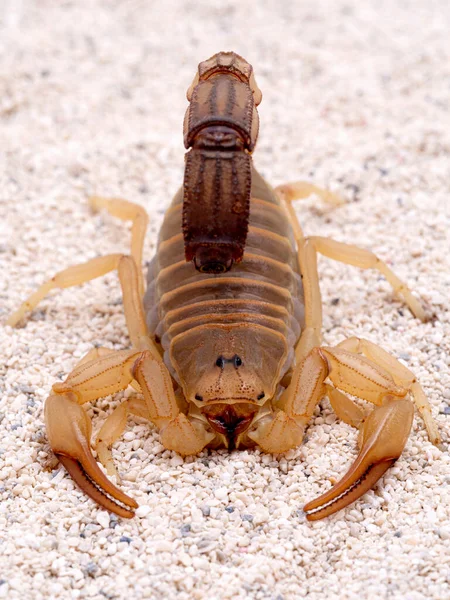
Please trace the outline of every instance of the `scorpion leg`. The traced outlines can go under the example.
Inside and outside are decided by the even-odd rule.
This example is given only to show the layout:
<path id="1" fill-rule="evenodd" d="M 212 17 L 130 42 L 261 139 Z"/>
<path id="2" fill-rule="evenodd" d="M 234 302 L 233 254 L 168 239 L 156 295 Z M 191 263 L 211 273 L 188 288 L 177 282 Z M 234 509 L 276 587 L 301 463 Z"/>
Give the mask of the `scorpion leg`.
<path id="1" fill-rule="evenodd" d="M 100 462 L 103 464 L 109 476 L 116 476 L 117 481 L 121 481 L 119 475 L 113 463 L 110 449 L 115 441 L 120 438 L 126 426 L 127 417 L 130 414 L 150 420 L 148 408 L 144 400 L 136 397 L 133 397 L 121 403 L 108 417 L 104 423 L 97 436 L 95 445 Z"/>
<path id="2" fill-rule="evenodd" d="M 106 198 L 93 196 L 88 199 L 90 206 L 96 211 L 104 207 L 112 216 L 125 220 L 132 220 L 131 241 L 131 249 L 130 253 L 136 263 L 139 280 L 139 291 L 141 299 L 144 293 L 144 285 L 142 273 L 142 257 L 144 240 L 149 219 L 145 209 L 141 206 L 123 199 L 111 198 Z"/>
<path id="3" fill-rule="evenodd" d="M 275 192 L 283 197 L 284 200 L 289 204 L 297 200 L 306 199 L 315 194 L 325 201 L 337 206 L 345 204 L 345 201 L 339 196 L 327 190 L 305 181 L 297 181 L 286 184 L 280 185 L 275 188 Z"/>
<path id="4" fill-rule="evenodd" d="M 415 317 L 419 318 L 422 321 L 426 321 L 427 317 L 423 307 L 419 300 L 413 296 L 409 287 L 401 280 L 394 273 L 385 262 L 380 259 L 372 252 L 355 246 L 318 236 L 313 236 L 306 238 L 307 243 L 312 244 L 317 252 L 334 260 L 364 269 L 372 268 L 378 270 L 387 280 L 395 291 L 403 296 L 405 302 Z"/>
<path id="5" fill-rule="evenodd" d="M 305 199 L 314 194 L 335 205 L 339 205 L 344 202 L 340 197 L 328 191 L 306 182 L 296 182 L 279 186 L 275 189 L 290 219 L 293 228 L 298 250 L 298 259 L 299 269 L 301 273 L 304 291 L 305 319 L 305 327 L 295 350 L 296 364 L 300 363 L 314 347 L 320 346 L 322 339 L 322 305 L 317 266 L 317 254 L 313 246 L 307 242 L 292 203 L 296 200 Z"/>
<path id="6" fill-rule="evenodd" d="M 117 269 L 122 254 L 112 254 L 107 256 L 98 257 L 81 264 L 72 266 L 60 272 L 43 284 L 26 300 L 22 304 L 17 311 L 10 316 L 6 324 L 14 327 L 24 317 L 26 313 L 33 310 L 48 294 L 52 290 L 58 288 L 66 288 L 76 286 L 96 278 Z"/>
<path id="7" fill-rule="evenodd" d="M 367 416 L 367 413 L 362 409 L 352 400 L 347 396 L 329 384 L 326 384 L 326 394 L 334 411 L 339 419 L 350 425 L 359 429 L 363 423 Z"/>
<path id="8" fill-rule="evenodd" d="M 76 286 L 101 276 L 118 268 L 121 254 L 113 254 L 96 258 L 79 265 L 72 266 L 60 272 L 51 279 L 40 286 L 38 290 L 22 303 L 18 310 L 9 317 L 6 324 L 14 327 L 24 317 L 26 313 L 34 309 L 39 303 L 52 289 Z M 114 216 L 126 220 L 132 220 L 131 253 L 138 267 L 136 276 L 138 281 L 138 297 L 142 298 L 144 291 L 142 271 L 142 251 L 148 220 L 148 216 L 144 209 L 140 206 L 121 199 L 107 199 L 99 197 L 90 197 L 89 202 L 94 211 L 104 207 Z"/>
<path id="9" fill-rule="evenodd" d="M 303 277 L 305 301 L 305 328 L 296 349 L 296 362 L 300 363 L 310 350 L 321 343 L 322 314 L 321 299 L 317 268 L 317 252 L 336 260 L 364 268 L 375 268 L 384 275 L 396 292 L 401 293 L 410 309 L 415 316 L 423 321 L 427 319 L 425 312 L 421 304 L 412 294 L 410 289 L 393 273 L 391 269 L 372 252 L 353 246 L 340 243 L 320 237 L 305 237 L 292 204 L 295 200 L 304 199 L 313 194 L 320 196 L 324 201 L 337 205 L 342 204 L 342 200 L 333 193 L 304 182 L 298 182 L 279 186 L 275 189 L 290 217 L 298 248 L 298 257 L 299 267 Z"/>

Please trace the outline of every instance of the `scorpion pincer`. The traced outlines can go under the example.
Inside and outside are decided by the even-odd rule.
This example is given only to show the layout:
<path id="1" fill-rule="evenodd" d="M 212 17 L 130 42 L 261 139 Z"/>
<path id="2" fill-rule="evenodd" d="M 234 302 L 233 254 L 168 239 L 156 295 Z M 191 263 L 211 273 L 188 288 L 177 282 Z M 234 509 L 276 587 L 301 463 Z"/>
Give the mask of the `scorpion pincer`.
<path id="1" fill-rule="evenodd" d="M 133 223 L 130 255 L 113 254 L 97 258 L 58 273 L 26 301 L 7 323 L 13 326 L 52 289 L 77 285 L 118 269 L 131 348 L 120 352 L 98 347 L 89 352 L 63 383 L 55 383 L 45 406 L 46 430 L 54 453 L 82 489 L 103 507 L 124 517 L 132 517 L 138 504 L 115 486 L 100 469 L 91 451 L 91 423 L 82 405 L 124 389 L 131 384 L 139 393 L 122 402 L 105 421 L 96 440 L 97 455 L 109 475 L 117 474 L 109 450 L 124 430 L 128 413 L 144 417 L 159 428 L 162 445 L 183 455 L 197 454 L 205 448 L 243 448 L 257 445 L 267 453 L 283 453 L 300 444 L 306 427 L 318 403 L 326 396 L 340 419 L 360 429 L 359 454 L 344 477 L 328 491 L 304 507 L 308 519 L 315 520 L 333 514 L 366 493 L 401 455 L 412 425 L 415 402 L 432 443 L 439 444 L 439 434 L 423 390 L 412 373 L 384 350 L 368 341 L 352 337 L 331 348 L 321 345 L 322 309 L 317 270 L 317 253 L 360 268 L 372 268 L 383 274 L 418 319 L 425 320 L 425 311 L 406 285 L 372 252 L 322 237 L 305 237 L 293 208 L 293 201 L 315 195 L 339 205 L 339 197 L 302 181 L 272 189 L 255 170 L 251 159 L 259 131 L 258 105 L 262 98 L 250 64 L 233 52 L 221 52 L 201 63 L 187 94 L 189 103 L 184 122 L 184 141 L 187 149 L 184 182 L 166 213 L 159 237 L 156 254 L 150 265 L 145 294 L 142 270 L 142 252 L 148 217 L 142 207 L 120 199 L 90 198 L 91 206 Z M 367 413 L 349 395 L 368 401 L 374 407 Z"/>

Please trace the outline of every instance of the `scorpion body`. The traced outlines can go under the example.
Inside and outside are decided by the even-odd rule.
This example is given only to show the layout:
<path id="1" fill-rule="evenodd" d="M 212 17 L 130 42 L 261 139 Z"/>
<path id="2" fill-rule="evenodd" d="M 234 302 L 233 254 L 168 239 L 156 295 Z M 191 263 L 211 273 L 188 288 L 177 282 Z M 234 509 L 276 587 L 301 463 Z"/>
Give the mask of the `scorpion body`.
<path id="1" fill-rule="evenodd" d="M 130 350 L 92 349 L 62 383 L 55 383 L 45 405 L 46 428 L 52 450 L 82 489 L 102 506 L 124 517 L 132 517 L 138 504 L 110 481 L 98 466 L 90 447 L 91 423 L 82 405 L 132 386 L 141 394 L 123 401 L 107 418 L 96 439 L 97 456 L 111 475 L 116 473 L 110 450 L 125 428 L 128 413 L 144 417 L 159 428 L 162 445 L 183 455 L 196 454 L 206 447 L 236 448 L 257 445 L 265 452 L 282 453 L 300 444 L 307 425 L 318 403 L 326 395 L 339 418 L 360 430 L 358 456 L 340 482 L 304 507 L 308 520 L 323 519 L 348 505 L 368 491 L 400 456 L 411 428 L 415 403 L 425 423 L 430 440 L 437 445 L 441 440 L 427 400 L 414 374 L 378 346 L 366 340 L 350 338 L 331 348 L 321 344 L 322 312 L 317 269 L 317 253 L 362 268 L 376 268 L 402 296 L 415 316 L 425 321 L 425 311 L 409 289 L 373 252 L 317 236 L 305 238 L 291 202 L 316 194 L 326 201 L 340 203 L 334 195 L 309 183 L 297 182 L 272 189 L 256 171 L 251 161 L 260 125 L 256 107 L 262 99 L 250 65 L 234 52 L 222 52 L 201 63 L 187 95 L 189 105 L 184 122 L 184 141 L 187 149 L 184 182 L 168 210 L 160 232 L 156 254 L 150 265 L 145 296 L 142 272 L 142 252 L 148 218 L 144 208 L 121 199 L 90 198 L 91 206 L 133 223 L 130 255 L 111 254 L 65 269 L 44 284 L 7 320 L 14 326 L 54 288 L 75 286 L 114 270 L 118 270 L 131 346 Z M 347 393 L 375 405 L 370 412 L 365 411 Z"/>
<path id="2" fill-rule="evenodd" d="M 200 411 L 206 404 L 215 409 L 206 413 L 218 436 L 210 445 L 223 444 L 231 448 L 244 440 L 234 440 L 233 424 L 243 429 L 238 404 L 242 402 L 249 404 L 250 413 L 253 418 L 267 400 L 276 394 L 279 382 L 292 364 L 295 345 L 299 337 L 303 321 L 303 289 L 298 269 L 294 234 L 287 216 L 274 192 L 253 168 L 248 233 L 243 259 L 234 265 L 230 271 L 218 274 L 199 272 L 193 262 L 186 262 L 182 230 L 182 189 L 175 197 L 161 228 L 156 255 L 149 268 L 147 290 L 144 301 L 149 331 L 162 344 L 166 364 L 175 380 L 184 387 L 185 398 Z M 199 365 L 194 359 L 195 349 L 200 348 L 205 339 L 212 341 L 217 349 L 212 370 L 199 377 Z M 217 414 L 217 406 L 209 404 L 214 400 L 228 403 L 230 398 L 240 399 L 225 418 Z M 253 380 L 239 376 L 250 364 Z M 215 352 L 209 343 L 207 353 Z M 246 445 L 254 444 L 246 437 Z"/>

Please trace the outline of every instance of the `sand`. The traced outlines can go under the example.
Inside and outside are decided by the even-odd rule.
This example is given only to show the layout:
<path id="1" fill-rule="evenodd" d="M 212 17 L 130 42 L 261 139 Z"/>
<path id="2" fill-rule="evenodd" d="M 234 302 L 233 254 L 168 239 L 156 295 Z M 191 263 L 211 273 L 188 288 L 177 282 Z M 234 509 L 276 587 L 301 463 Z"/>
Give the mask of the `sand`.
<path id="1" fill-rule="evenodd" d="M 140 419 L 130 419 L 124 437 L 112 449 L 124 490 L 141 504 L 136 517 L 129 522 L 104 512 L 76 488 L 61 466 L 56 466 L 45 436 L 42 407 L 53 382 L 63 379 L 86 352 L 96 345 L 119 349 L 129 345 L 115 273 L 80 287 L 51 294 L 19 329 L 0 328 L 0 599 L 253 599 L 257 600 L 334 599 L 444 600 L 450 598 L 450 465 L 448 446 L 450 427 L 450 226 L 449 5 L 447 1 L 228 2 L 120 1 L 93 0 L 89 3 L 13 0 L 1 3 L 0 24 L 0 298 L 0 323 L 42 282 L 62 268 L 102 254 L 129 250 L 129 226 L 102 213 L 92 216 L 85 200 L 90 193 L 123 197 L 144 205 L 151 217 L 144 258 L 150 261 L 164 210 L 183 179 L 182 119 L 187 105 L 185 93 L 199 62 L 220 50 L 236 50 L 253 64 L 262 93 L 260 139 L 254 155 L 255 164 L 272 185 L 303 178 L 336 191 L 346 199 L 346 205 L 332 210 L 314 198 L 296 205 L 306 233 L 327 236 L 374 250 L 425 301 L 437 318 L 424 324 L 414 318 L 380 275 L 319 259 L 324 308 L 324 340 L 330 346 L 354 334 L 379 344 L 413 370 L 425 389 L 444 440 L 440 450 L 431 445 L 418 415 L 403 455 L 375 489 L 347 509 L 314 525 L 306 522 L 301 506 L 330 486 L 330 478 L 341 476 L 356 454 L 356 431 L 335 418 L 326 400 L 315 412 L 303 446 L 278 457 L 257 451 L 209 452 L 185 460 L 163 448 L 157 432 Z M 89 409 L 96 429 L 126 393 L 96 403 Z"/>

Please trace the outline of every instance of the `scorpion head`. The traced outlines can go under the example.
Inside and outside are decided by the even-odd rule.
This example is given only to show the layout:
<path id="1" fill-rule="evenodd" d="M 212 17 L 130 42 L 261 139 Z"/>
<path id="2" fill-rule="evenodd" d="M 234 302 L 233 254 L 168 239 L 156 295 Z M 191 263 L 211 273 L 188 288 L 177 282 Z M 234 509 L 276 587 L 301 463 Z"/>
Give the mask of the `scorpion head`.
<path id="1" fill-rule="evenodd" d="M 222 325 L 214 324 L 194 328 L 174 339 L 171 345 L 171 361 L 176 371 L 187 401 L 195 405 L 201 412 L 215 431 L 222 436 L 228 447 L 235 447 L 237 439 L 248 429 L 263 405 L 273 399 L 287 354 L 285 338 L 280 334 L 265 327 L 249 323 L 245 324 Z"/>

